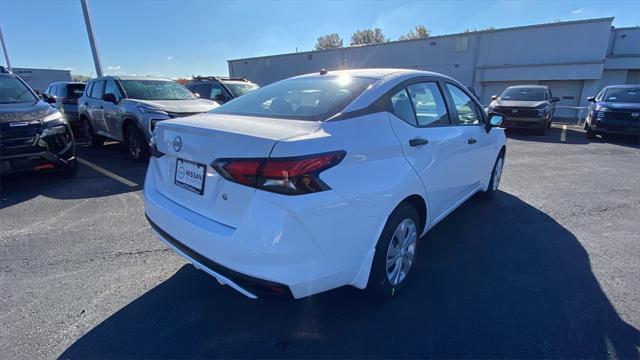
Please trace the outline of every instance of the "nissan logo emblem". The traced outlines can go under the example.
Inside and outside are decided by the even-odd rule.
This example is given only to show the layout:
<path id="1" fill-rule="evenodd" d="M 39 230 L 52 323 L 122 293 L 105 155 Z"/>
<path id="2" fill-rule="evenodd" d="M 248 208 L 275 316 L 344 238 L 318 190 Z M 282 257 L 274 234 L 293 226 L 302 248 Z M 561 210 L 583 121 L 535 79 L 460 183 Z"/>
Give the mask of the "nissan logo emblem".
<path id="1" fill-rule="evenodd" d="M 173 141 L 173 147 L 175 152 L 179 152 L 181 150 L 182 146 L 182 140 L 180 136 L 176 136 L 174 140 Z"/>

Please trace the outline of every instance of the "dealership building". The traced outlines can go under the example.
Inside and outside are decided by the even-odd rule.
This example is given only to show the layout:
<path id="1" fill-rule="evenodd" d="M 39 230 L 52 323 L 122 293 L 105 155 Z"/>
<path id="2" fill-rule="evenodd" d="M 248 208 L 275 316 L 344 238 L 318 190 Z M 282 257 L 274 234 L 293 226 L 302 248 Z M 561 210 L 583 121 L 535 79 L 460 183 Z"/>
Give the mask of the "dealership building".
<path id="1" fill-rule="evenodd" d="M 558 116 L 575 117 L 579 112 L 568 107 L 586 106 L 586 98 L 596 94 L 603 86 L 615 84 L 640 84 L 640 27 L 616 28 L 612 26 L 613 18 L 593 19 L 478 31 L 353 47 L 228 60 L 229 75 L 236 77 L 243 77 L 262 85 L 297 75 L 316 72 L 323 68 L 329 70 L 360 68 L 404 68 L 426 70 L 446 74 L 458 80 L 466 86 L 472 87 L 483 104 L 488 104 L 492 95 L 500 94 L 507 86 L 519 84 L 538 84 L 550 86 L 554 96 L 560 97 Z"/>
<path id="2" fill-rule="evenodd" d="M 53 82 L 60 81 L 72 81 L 70 70 L 47 69 L 25 68 L 19 68 L 13 67 L 12 72 L 21 78 L 33 89 L 41 93 Z"/>

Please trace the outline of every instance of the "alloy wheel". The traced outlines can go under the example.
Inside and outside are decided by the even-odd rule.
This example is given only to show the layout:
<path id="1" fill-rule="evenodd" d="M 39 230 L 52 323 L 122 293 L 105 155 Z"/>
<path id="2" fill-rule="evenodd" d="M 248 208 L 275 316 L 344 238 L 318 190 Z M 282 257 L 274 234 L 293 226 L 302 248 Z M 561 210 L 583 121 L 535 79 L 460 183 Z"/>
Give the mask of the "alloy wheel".
<path id="1" fill-rule="evenodd" d="M 412 219 L 405 219 L 399 224 L 394 232 L 387 251 L 386 262 L 386 271 L 387 279 L 392 286 L 396 286 L 405 279 L 411 267 L 414 260 L 417 238 L 417 227 Z"/>

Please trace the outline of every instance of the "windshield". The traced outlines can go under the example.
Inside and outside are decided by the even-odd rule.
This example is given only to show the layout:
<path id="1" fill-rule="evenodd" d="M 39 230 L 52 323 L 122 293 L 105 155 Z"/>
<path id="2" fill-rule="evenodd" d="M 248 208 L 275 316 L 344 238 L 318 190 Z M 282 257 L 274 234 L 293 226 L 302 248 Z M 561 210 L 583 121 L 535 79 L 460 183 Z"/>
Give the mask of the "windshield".
<path id="1" fill-rule="evenodd" d="M 34 103 L 38 100 L 29 89 L 29 88 L 18 79 L 12 76 L 0 76 L 0 104 L 25 103 Z"/>
<path id="2" fill-rule="evenodd" d="M 238 97 L 244 95 L 249 92 L 258 88 L 259 86 L 255 84 L 251 83 L 243 82 L 226 82 L 224 83 L 234 96 L 234 97 Z"/>
<path id="3" fill-rule="evenodd" d="M 121 83 L 126 93 L 128 98 L 142 100 L 190 100 L 197 98 L 183 86 L 173 81 L 159 80 L 120 80 Z"/>
<path id="4" fill-rule="evenodd" d="M 501 100 L 529 101 L 541 101 L 545 100 L 546 94 L 545 89 L 539 88 L 507 88 L 500 97 Z"/>
<path id="5" fill-rule="evenodd" d="M 375 79 L 345 77 L 320 77 L 291 79 L 278 82 L 273 84 L 250 92 L 213 110 L 212 113 L 219 113 L 269 117 L 315 121 L 325 120 L 338 113 L 365 90 L 368 86 L 375 82 Z"/>
<path id="6" fill-rule="evenodd" d="M 85 84 L 68 84 L 66 87 L 67 93 L 66 97 L 71 98 L 78 98 L 82 96 L 85 88 Z"/>
<path id="7" fill-rule="evenodd" d="M 612 88 L 607 90 L 604 97 L 604 101 L 611 102 L 623 102 L 640 103 L 640 88 Z"/>

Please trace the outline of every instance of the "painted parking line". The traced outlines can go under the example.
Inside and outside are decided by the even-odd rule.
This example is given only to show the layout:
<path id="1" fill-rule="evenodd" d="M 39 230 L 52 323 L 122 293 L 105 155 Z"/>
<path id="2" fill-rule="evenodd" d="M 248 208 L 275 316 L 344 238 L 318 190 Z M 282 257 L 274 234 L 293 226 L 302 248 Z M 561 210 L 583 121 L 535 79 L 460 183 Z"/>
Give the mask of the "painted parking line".
<path id="1" fill-rule="evenodd" d="M 563 125 L 562 127 L 560 141 L 562 142 L 566 142 L 566 135 L 567 125 Z"/>
<path id="2" fill-rule="evenodd" d="M 130 187 L 137 187 L 137 184 L 110 171 L 88 161 L 84 159 L 78 157 L 77 160 L 82 164 L 93 169 L 94 170 L 119 182 Z"/>

